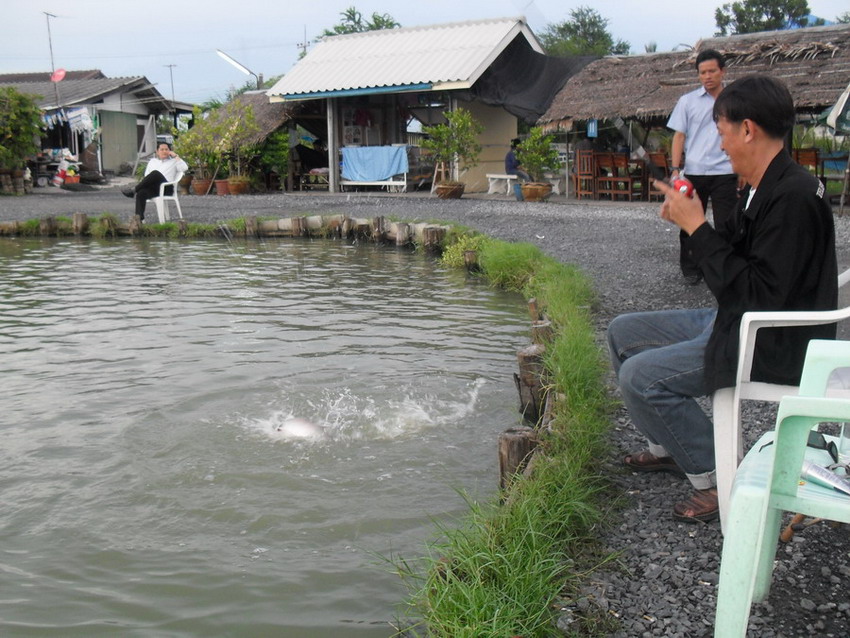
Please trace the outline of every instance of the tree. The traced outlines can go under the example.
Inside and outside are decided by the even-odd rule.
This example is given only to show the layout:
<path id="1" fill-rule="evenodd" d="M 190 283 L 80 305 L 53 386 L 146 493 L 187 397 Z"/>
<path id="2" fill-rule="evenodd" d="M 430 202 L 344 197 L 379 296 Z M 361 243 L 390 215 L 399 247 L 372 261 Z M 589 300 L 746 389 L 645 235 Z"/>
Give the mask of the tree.
<path id="1" fill-rule="evenodd" d="M 402 26 L 393 18 L 388 13 L 380 14 L 373 12 L 371 19 L 364 22 L 362 15 L 353 5 L 339 14 L 343 20 L 329 30 L 325 29 L 321 36 L 330 36 L 375 30 L 392 29 Z"/>
<path id="2" fill-rule="evenodd" d="M 40 149 L 40 135 L 43 129 L 43 123 L 41 117 L 41 110 L 32 96 L 23 94 L 12 87 L 0 88 L 0 167 L 18 169 L 24 168 L 26 158 L 37 153 Z"/>
<path id="3" fill-rule="evenodd" d="M 808 17 L 810 13 L 807 0 L 743 0 L 725 4 L 715 10 L 715 19 L 718 30 L 716 35 L 722 36 L 782 29 L 791 26 L 801 27 L 821 25 L 825 22 L 820 18 L 810 25 Z"/>
<path id="4" fill-rule="evenodd" d="M 619 39 L 615 41 L 612 35 L 607 31 L 608 19 L 603 18 L 594 8 L 581 6 L 570 11 L 569 19 L 562 22 L 547 25 L 540 37 L 541 43 L 548 54 L 561 57 L 581 55 L 628 55 L 630 48 L 630 43 Z"/>
<path id="5" fill-rule="evenodd" d="M 835 22 L 841 24 L 846 24 L 850 23 L 850 10 L 841 14 L 836 17 Z"/>

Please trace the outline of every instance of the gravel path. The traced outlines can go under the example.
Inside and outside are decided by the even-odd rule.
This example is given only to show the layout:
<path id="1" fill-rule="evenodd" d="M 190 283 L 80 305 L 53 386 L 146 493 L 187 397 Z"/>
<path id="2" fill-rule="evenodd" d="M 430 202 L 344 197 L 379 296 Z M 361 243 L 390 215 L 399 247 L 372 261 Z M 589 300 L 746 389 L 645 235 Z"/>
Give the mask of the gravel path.
<path id="1" fill-rule="evenodd" d="M 411 221 L 452 221 L 477 229 L 504 240 L 530 242 L 558 260 L 577 264 L 593 279 L 598 295 L 597 320 L 601 336 L 610 318 L 628 311 L 712 305 L 712 297 L 704 286 L 688 287 L 679 276 L 677 231 L 657 217 L 658 204 L 567 201 L 559 196 L 544 204 L 522 203 L 496 196 L 466 196 L 460 200 L 439 200 L 420 194 L 393 196 L 381 194 L 275 194 L 232 197 L 181 197 L 184 215 L 189 221 L 210 222 L 248 215 L 287 217 L 305 214 L 345 213 L 350 216 L 369 218 L 380 215 Z M 597 605 L 620 620 L 623 630 L 613 635 L 619 638 L 661 636 L 689 638 L 712 635 L 721 536 L 718 523 L 690 525 L 675 522 L 670 514 L 673 503 L 689 494 L 688 483 L 667 475 L 636 475 L 626 472 L 618 462 L 623 453 L 643 447 L 623 409 L 615 415 L 610 457 L 603 462 L 623 500 L 612 528 L 600 531 L 602 543 L 621 554 L 618 563 L 592 575 L 581 599 L 566 603 L 558 624 L 566 630 L 583 607 Z M 801 636 L 850 636 L 850 553 L 847 526 L 836 528 L 818 523 L 779 548 L 772 590 L 768 602 L 754 606 L 748 635 L 761 638 Z M 0 221 L 21 220 L 54 215 L 113 212 L 129 220 L 133 204 L 114 186 L 90 192 L 69 192 L 53 188 L 39 189 L 32 196 L 0 198 Z M 749 441 L 773 425 L 775 407 L 753 403 L 744 410 Z M 836 218 L 840 269 L 850 266 L 850 218 Z M 149 204 L 148 216 L 156 215 Z"/>

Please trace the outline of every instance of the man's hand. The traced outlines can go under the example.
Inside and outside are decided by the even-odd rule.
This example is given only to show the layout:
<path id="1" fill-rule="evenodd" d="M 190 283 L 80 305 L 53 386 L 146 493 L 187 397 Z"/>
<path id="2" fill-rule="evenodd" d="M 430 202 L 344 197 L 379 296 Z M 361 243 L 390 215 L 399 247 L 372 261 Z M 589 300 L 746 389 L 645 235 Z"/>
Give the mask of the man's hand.
<path id="1" fill-rule="evenodd" d="M 666 181 L 653 180 L 654 186 L 665 195 L 665 199 L 661 206 L 660 213 L 661 218 L 674 223 L 690 235 L 706 221 L 701 202 L 697 196 L 690 198 L 673 188 Z"/>

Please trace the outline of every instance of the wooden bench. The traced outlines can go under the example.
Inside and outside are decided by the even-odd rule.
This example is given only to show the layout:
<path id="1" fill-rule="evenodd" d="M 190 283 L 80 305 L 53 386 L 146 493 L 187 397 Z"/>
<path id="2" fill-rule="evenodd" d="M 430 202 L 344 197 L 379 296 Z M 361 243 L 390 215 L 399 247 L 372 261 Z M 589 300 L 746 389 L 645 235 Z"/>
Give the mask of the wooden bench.
<path id="1" fill-rule="evenodd" d="M 513 182 L 517 182 L 518 178 L 517 175 L 501 174 L 485 174 L 489 182 L 488 194 L 498 193 L 503 190 L 507 196 L 513 193 Z M 502 187 L 504 183 L 504 190 Z"/>

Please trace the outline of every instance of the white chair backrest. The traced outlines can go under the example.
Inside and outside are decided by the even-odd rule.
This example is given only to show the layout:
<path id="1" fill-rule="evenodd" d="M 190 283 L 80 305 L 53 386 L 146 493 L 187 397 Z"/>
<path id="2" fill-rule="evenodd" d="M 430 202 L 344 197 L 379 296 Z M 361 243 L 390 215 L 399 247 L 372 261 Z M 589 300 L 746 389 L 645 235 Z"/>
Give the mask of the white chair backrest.
<path id="1" fill-rule="evenodd" d="M 735 387 L 718 390 L 713 396 L 713 409 L 716 473 L 721 526 L 725 531 L 730 496 L 736 470 L 743 456 L 743 440 L 741 424 L 741 400 L 754 400 L 779 402 L 783 396 L 800 394 L 800 387 L 752 381 L 751 376 L 757 333 L 760 328 L 818 325 L 834 323 L 850 318 L 850 306 L 842 309 L 829 311 L 804 311 L 748 312 L 743 315 L 740 330 L 739 356 Z M 850 282 L 850 268 L 839 274 L 838 281 L 839 288 Z"/>

